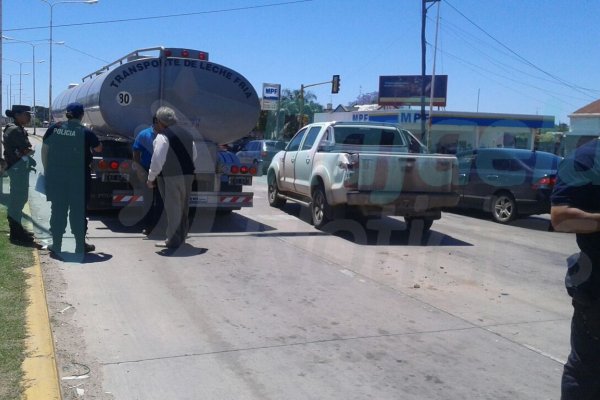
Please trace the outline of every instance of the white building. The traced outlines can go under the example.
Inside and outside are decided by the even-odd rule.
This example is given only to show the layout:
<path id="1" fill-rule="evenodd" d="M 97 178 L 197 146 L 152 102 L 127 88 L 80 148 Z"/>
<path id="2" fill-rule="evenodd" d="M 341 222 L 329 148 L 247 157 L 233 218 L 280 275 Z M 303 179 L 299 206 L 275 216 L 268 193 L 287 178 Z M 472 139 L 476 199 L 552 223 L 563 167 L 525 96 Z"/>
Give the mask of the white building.
<path id="1" fill-rule="evenodd" d="M 596 136 L 600 135 L 600 100 L 597 100 L 583 107 L 569 115 L 570 121 L 570 130 L 569 134 L 581 136 L 589 135 Z"/>
<path id="2" fill-rule="evenodd" d="M 568 155 L 575 147 L 592 138 L 600 136 L 600 100 L 597 100 L 579 109 L 572 114 L 569 115 L 570 121 L 570 130 L 565 137 L 565 150 Z"/>

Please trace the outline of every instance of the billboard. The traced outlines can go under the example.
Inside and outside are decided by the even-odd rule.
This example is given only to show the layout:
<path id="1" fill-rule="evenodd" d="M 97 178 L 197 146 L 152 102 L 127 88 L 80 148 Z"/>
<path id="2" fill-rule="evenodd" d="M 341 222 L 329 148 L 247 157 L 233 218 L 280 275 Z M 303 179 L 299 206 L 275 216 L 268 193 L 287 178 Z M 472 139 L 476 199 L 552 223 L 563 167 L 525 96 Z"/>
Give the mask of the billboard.
<path id="1" fill-rule="evenodd" d="M 262 110 L 276 111 L 278 107 L 278 104 L 280 100 L 281 89 L 281 85 L 277 84 L 263 83 L 263 90 L 261 106 Z"/>
<path id="2" fill-rule="evenodd" d="M 379 99 L 378 104 L 383 105 L 400 106 L 421 105 L 421 91 L 422 79 L 421 75 L 404 75 L 402 76 L 380 76 L 379 81 Z M 434 81 L 433 106 L 446 107 L 447 89 L 447 75 L 436 75 Z M 425 75 L 425 104 L 429 106 L 430 100 L 432 75 Z"/>

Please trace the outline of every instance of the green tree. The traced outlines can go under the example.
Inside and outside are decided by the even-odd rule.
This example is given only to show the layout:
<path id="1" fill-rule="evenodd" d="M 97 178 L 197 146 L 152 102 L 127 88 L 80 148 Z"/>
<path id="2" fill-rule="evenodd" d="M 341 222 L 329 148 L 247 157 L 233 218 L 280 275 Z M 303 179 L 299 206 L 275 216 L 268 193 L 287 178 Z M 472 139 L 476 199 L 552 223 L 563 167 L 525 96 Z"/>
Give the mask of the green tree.
<path id="1" fill-rule="evenodd" d="M 301 104 L 300 97 L 300 90 L 283 89 L 281 93 L 281 99 L 279 116 L 279 131 L 276 136 L 282 139 L 289 139 L 296 133 L 299 128 L 299 117 Z M 317 98 L 315 94 L 309 91 L 304 91 L 304 103 L 303 114 L 307 115 L 309 123 L 314 121 L 314 114 L 318 112 L 322 112 L 324 108 L 321 104 L 317 103 Z M 272 116 L 268 124 L 271 125 L 271 120 L 275 121 L 275 112 L 271 112 Z"/>
<path id="2" fill-rule="evenodd" d="M 379 94 L 376 90 L 375 92 L 373 92 L 361 94 L 353 101 L 348 104 L 350 106 L 369 104 L 378 104 Z"/>

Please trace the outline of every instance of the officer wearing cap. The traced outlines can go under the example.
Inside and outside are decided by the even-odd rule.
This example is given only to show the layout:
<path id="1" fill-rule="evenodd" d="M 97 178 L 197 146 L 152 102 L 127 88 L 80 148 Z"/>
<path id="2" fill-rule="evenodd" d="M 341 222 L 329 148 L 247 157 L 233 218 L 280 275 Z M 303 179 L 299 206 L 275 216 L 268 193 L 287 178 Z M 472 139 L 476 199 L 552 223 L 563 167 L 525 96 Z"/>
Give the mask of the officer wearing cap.
<path id="1" fill-rule="evenodd" d="M 32 157 L 34 150 L 24 126 L 30 123 L 31 119 L 31 110 L 29 106 L 21 105 L 13 105 L 11 110 L 6 110 L 6 116 L 14 119 L 14 123 L 7 124 L 2 137 L 4 146 L 4 157 L 7 167 L 7 172 L 10 178 L 10 194 L 8 202 L 7 214 L 10 230 L 10 238 L 11 242 L 21 245 L 31 245 L 34 243 L 33 234 L 25 229 L 22 224 L 23 209 L 28 199 L 29 177 L 29 172 L 35 167 L 36 163 Z"/>
<path id="2" fill-rule="evenodd" d="M 47 200 L 52 202 L 51 211 L 50 228 L 52 236 L 52 245 L 48 248 L 54 256 L 61 258 L 62 248 L 62 239 L 66 229 L 68 215 L 72 233 L 75 238 L 75 253 L 80 254 L 87 253 L 95 250 L 95 246 L 84 242 L 87 229 L 87 222 L 85 214 L 89 189 L 90 173 L 90 166 L 92 159 L 91 149 L 99 153 L 102 149 L 101 144 L 95 134 L 81 123 L 84 113 L 83 105 L 79 103 L 69 103 L 66 108 L 67 121 L 57 123 L 48 128 L 43 138 L 42 157 L 46 179 L 46 190 Z"/>

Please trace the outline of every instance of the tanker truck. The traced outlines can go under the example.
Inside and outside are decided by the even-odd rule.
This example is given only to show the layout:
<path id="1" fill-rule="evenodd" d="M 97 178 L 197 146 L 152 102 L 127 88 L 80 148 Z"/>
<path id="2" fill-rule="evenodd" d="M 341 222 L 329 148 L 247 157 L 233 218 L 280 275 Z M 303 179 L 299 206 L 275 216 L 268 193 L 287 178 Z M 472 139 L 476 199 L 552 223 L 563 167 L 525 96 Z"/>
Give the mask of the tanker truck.
<path id="1" fill-rule="evenodd" d="M 242 164 L 235 154 L 224 150 L 223 146 L 247 135 L 255 127 L 260 111 L 260 103 L 255 89 L 242 75 L 232 69 L 209 61 L 207 52 L 188 49 L 157 47 L 137 50 L 82 78 L 82 83 L 70 86 L 56 97 L 51 111 L 54 121 L 64 121 L 67 104 L 77 101 L 84 105 L 85 113 L 82 122 L 98 136 L 103 145 L 103 152 L 93 158 L 91 196 L 88 208 L 93 209 L 117 208 L 142 204 L 143 198 L 140 190 L 134 190 L 141 182 L 135 182 L 136 174 L 132 173 L 132 144 L 138 132 L 150 126 L 155 112 L 160 106 L 168 106 L 175 110 L 179 119 L 178 125 L 192 133 L 198 153 L 195 169 L 195 179 L 190 200 L 190 207 L 215 209 L 226 212 L 252 206 L 254 193 L 242 191 L 244 185 L 252 185 L 252 177 L 260 173 L 256 165 Z"/>

